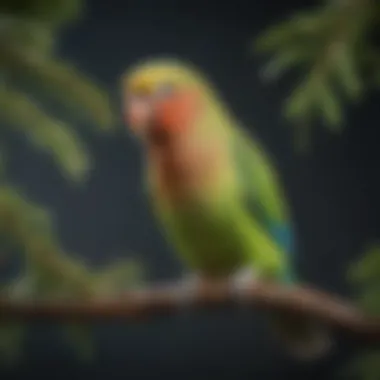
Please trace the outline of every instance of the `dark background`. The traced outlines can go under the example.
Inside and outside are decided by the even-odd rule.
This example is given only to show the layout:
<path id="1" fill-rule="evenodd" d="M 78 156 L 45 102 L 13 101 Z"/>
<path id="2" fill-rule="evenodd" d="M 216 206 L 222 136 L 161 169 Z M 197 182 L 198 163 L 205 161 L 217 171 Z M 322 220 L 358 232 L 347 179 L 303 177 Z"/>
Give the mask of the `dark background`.
<path id="1" fill-rule="evenodd" d="M 276 3 L 257 1 L 245 2 L 238 0 L 219 4 L 205 1 L 129 0 L 92 0 L 83 23 L 72 28 L 63 39 L 62 54 L 110 88 L 115 100 L 119 102 L 118 81 L 123 71 L 138 60 L 152 56 L 173 55 L 193 62 L 215 82 L 232 109 L 246 125 L 252 128 L 275 158 L 293 210 L 298 232 L 298 263 L 301 274 L 309 282 L 326 290 L 344 294 L 348 292 L 345 276 L 346 267 L 365 248 L 365 244 L 378 237 L 380 229 L 377 215 L 379 211 L 377 169 L 379 163 L 376 100 L 348 111 L 348 126 L 341 136 L 332 135 L 322 128 L 316 128 L 312 153 L 307 156 L 296 155 L 293 150 L 291 129 L 280 116 L 281 102 L 291 87 L 288 82 L 267 86 L 259 80 L 260 59 L 249 53 L 251 39 L 267 25 L 281 19 L 304 5 L 304 1 L 285 1 Z M 84 365 L 45 327 L 36 327 L 23 359 L 16 370 L 4 373 L 6 379 L 35 376 L 64 378 L 86 376 L 97 378 L 236 379 L 290 379 L 299 374 L 312 379 L 332 377 L 337 369 L 347 361 L 352 347 L 339 343 L 337 353 L 318 364 L 301 364 L 288 359 L 269 338 L 265 325 L 258 316 L 251 317 L 245 312 L 230 311 L 210 314 L 197 313 L 124 326 L 102 326 L 98 335 L 99 351 L 94 364 Z M 10 170 L 14 182 L 22 187 L 31 198 L 54 210 L 64 247 L 85 256 L 91 263 L 102 264 L 121 254 L 133 253 L 146 261 L 152 280 L 173 278 L 179 275 L 181 268 L 159 234 L 141 190 L 141 164 L 138 144 L 123 130 L 115 136 L 106 137 L 84 134 L 96 159 L 96 167 L 85 190 L 75 190 L 62 178 L 54 165 L 44 155 L 34 151 L 22 139 L 14 138 L 11 142 L 13 153 Z"/>

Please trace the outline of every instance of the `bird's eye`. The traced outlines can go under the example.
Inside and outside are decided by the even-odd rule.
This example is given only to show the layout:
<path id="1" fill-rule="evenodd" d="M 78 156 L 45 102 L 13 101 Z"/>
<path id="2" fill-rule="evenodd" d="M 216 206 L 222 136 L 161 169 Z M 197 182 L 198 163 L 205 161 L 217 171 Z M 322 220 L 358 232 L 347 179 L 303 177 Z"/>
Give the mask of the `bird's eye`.
<path id="1" fill-rule="evenodd" d="M 165 84 L 160 85 L 157 89 L 155 93 L 156 96 L 161 98 L 164 97 L 168 97 L 170 96 L 174 93 L 175 89 L 174 85 L 169 83 L 165 83 Z"/>

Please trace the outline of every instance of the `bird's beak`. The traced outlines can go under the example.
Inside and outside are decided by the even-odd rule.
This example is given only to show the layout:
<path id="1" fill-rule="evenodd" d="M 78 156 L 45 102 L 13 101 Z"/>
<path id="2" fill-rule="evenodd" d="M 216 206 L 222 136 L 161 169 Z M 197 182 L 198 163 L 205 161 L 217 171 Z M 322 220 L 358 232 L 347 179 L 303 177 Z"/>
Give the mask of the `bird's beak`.
<path id="1" fill-rule="evenodd" d="M 129 128 L 138 136 L 145 135 L 153 117 L 153 104 L 152 100 L 148 97 L 138 98 L 132 98 L 132 97 L 126 100 L 125 109 L 125 120 Z"/>

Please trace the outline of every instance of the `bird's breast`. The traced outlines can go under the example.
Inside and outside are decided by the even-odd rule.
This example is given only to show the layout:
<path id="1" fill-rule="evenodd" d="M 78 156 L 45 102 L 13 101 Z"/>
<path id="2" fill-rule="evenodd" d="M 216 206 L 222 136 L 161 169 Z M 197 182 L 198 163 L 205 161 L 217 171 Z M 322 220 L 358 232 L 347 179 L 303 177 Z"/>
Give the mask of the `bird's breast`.
<path id="1" fill-rule="evenodd" d="M 176 141 L 167 141 L 165 146 L 152 146 L 148 156 L 149 178 L 153 186 L 154 194 L 162 200 L 167 200 L 173 202 L 183 202 L 195 200 L 200 197 L 217 182 L 219 176 L 222 172 L 223 161 L 220 152 L 216 145 L 206 143 L 202 141 L 186 141 L 186 139 L 179 139 Z"/>

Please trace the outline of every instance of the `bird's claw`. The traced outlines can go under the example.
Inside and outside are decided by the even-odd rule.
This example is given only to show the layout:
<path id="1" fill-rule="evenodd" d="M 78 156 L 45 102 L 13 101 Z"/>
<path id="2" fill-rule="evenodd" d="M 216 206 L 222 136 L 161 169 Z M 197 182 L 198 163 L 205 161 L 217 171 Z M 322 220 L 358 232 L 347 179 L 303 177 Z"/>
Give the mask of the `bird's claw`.
<path id="1" fill-rule="evenodd" d="M 202 279 L 198 275 L 194 274 L 188 274 L 183 277 L 179 282 L 178 287 L 178 301 L 181 309 L 187 309 L 191 308 L 195 300 L 198 290 L 202 283 Z"/>
<path id="2" fill-rule="evenodd" d="M 245 267 L 240 269 L 231 276 L 231 289 L 233 294 L 239 302 L 245 302 L 248 296 L 248 291 L 253 282 L 257 281 L 257 274 L 253 271 L 252 267 Z"/>

